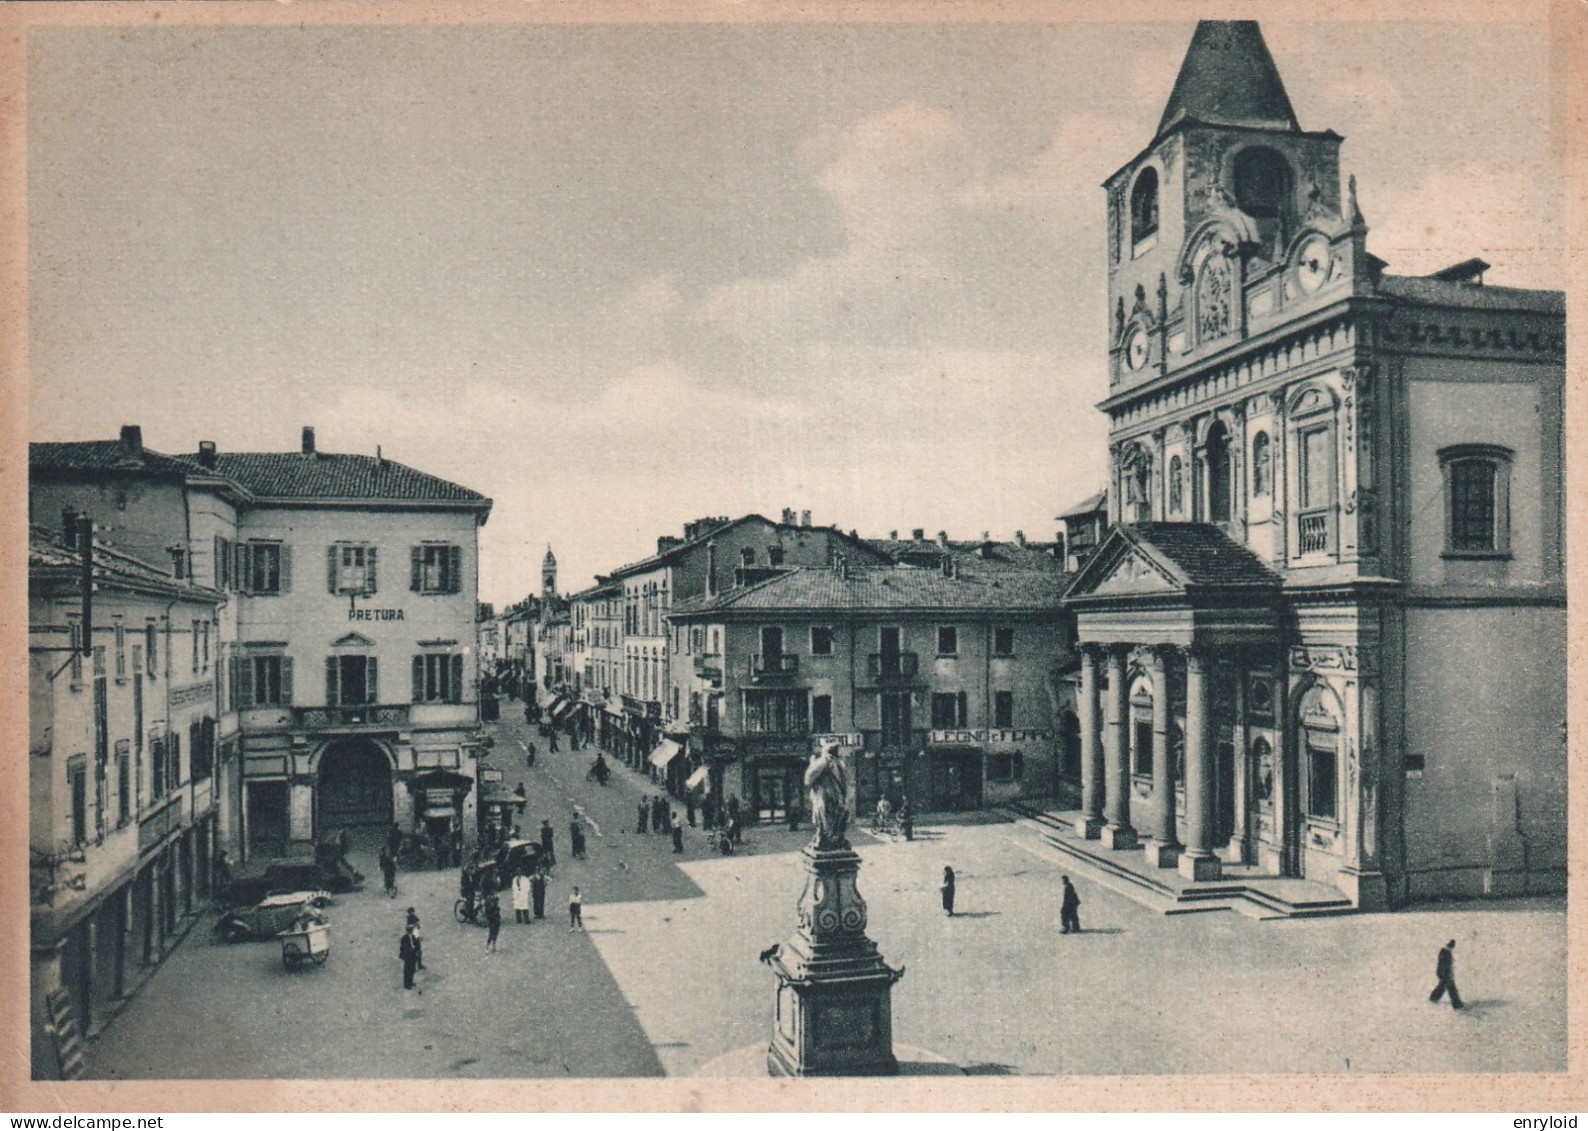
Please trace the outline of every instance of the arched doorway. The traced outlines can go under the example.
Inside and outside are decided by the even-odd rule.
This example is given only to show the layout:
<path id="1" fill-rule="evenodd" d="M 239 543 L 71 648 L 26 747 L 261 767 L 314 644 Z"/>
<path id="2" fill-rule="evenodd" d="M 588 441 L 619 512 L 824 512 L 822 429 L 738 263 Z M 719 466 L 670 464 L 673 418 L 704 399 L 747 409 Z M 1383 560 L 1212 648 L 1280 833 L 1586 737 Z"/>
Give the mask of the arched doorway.
<path id="1" fill-rule="evenodd" d="M 366 847 L 380 843 L 391 824 L 393 816 L 393 784 L 391 763 L 380 746 L 368 739 L 344 739 L 330 745 L 320 758 L 316 793 L 317 839 L 333 837 L 345 829 L 356 844 Z"/>

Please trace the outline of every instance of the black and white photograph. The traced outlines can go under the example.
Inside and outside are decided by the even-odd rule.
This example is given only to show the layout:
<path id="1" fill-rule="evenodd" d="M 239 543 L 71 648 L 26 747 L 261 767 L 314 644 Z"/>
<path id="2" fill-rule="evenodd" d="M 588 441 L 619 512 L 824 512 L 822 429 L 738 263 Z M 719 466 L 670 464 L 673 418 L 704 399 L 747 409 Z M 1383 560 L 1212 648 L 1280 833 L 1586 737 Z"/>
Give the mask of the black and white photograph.
<path id="1" fill-rule="evenodd" d="M 442 1082 L 453 1109 L 647 1108 L 798 1110 L 837 1085 L 879 1110 L 1189 1104 L 1161 1088 L 1241 1077 L 1254 1107 L 1396 1109 L 1408 1077 L 1460 1077 L 1461 1107 L 1514 1106 L 1508 1078 L 1582 1098 L 1568 1056 L 1567 303 L 1583 258 L 1568 95 L 1587 20 L 1550 4 L 1170 5 L 360 5 L 356 4 L 5 4 L 0 76 L 9 291 L 4 299 L 12 646 L 28 658 L 3 712 L 30 742 L 5 761 L 11 1058 L 17 1110 L 126 1108 L 112 1088 L 166 1082 L 203 1110 L 428 1105 L 419 1082 Z"/>

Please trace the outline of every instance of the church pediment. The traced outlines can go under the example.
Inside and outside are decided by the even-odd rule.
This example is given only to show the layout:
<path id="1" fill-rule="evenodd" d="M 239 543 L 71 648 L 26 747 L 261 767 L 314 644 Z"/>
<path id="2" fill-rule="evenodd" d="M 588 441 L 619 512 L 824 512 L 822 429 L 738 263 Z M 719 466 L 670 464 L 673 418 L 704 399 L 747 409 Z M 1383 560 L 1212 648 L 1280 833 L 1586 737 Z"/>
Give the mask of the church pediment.
<path id="1" fill-rule="evenodd" d="M 1096 582 L 1088 591 L 1093 595 L 1134 594 L 1172 592 L 1180 588 L 1156 566 L 1138 552 L 1133 550 L 1122 555 Z"/>

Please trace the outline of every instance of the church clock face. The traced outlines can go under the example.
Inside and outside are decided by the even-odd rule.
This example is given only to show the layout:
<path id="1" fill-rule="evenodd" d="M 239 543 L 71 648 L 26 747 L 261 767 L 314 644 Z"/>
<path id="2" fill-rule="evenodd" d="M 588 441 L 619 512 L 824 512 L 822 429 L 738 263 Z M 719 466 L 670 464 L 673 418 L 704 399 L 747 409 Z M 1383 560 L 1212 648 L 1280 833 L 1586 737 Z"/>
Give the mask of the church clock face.
<path id="1" fill-rule="evenodd" d="M 1313 236 L 1306 240 L 1300 248 L 1296 269 L 1297 283 L 1302 292 L 1308 294 L 1316 293 L 1327 280 L 1332 262 L 1332 253 L 1327 240 L 1320 236 Z"/>
<path id="2" fill-rule="evenodd" d="M 1131 329 L 1126 341 L 1124 354 L 1127 367 L 1133 371 L 1139 370 L 1146 364 L 1149 350 L 1147 336 L 1140 326 Z"/>

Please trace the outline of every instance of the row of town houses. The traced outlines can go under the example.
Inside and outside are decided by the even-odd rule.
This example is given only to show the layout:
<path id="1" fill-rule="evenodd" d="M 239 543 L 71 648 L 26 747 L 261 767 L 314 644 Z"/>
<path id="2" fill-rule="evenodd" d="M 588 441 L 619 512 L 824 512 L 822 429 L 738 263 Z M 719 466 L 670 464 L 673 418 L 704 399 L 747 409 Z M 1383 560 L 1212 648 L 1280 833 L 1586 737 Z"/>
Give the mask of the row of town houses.
<path id="1" fill-rule="evenodd" d="M 811 523 L 809 512 L 784 511 L 776 522 L 758 515 L 699 519 L 658 540 L 655 554 L 602 575 L 595 585 L 566 597 L 557 594 L 555 557 L 548 550 L 542 581 L 522 659 L 539 702 L 554 724 L 586 735 L 681 796 L 688 791 L 736 800 L 750 821 L 782 822 L 802 803 L 801 776 L 813 749 L 835 744 L 849 763 L 853 805 L 870 812 L 882 798 L 924 812 L 975 808 L 1021 798 L 1054 797 L 1066 782 L 1079 789 L 1079 724 L 1073 708 L 1076 657 L 1060 605 L 1068 579 L 1062 536 L 1054 542 L 950 540 L 946 533 L 874 539 Z M 505 635 L 513 613 L 490 631 Z"/>
<path id="2" fill-rule="evenodd" d="M 208 899 L 221 852 L 234 864 L 302 852 L 345 832 L 363 848 L 383 838 L 392 825 L 437 838 L 473 831 L 479 808 L 474 766 L 482 747 L 476 657 L 477 533 L 492 508 L 484 495 L 382 457 L 322 452 L 306 427 L 298 451 L 229 453 L 206 441 L 179 457 L 145 448 L 140 427 L 127 425 L 115 440 L 31 444 L 29 476 L 29 883 L 37 1066 L 55 1062 L 45 1024 L 64 1001 L 83 1035 L 92 1035 L 183 936 Z"/>

